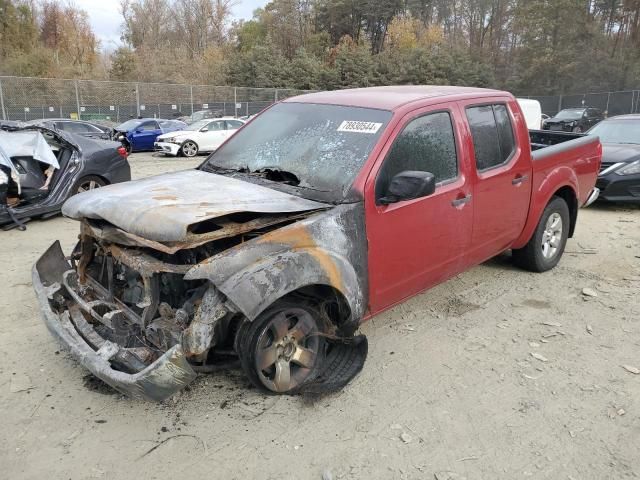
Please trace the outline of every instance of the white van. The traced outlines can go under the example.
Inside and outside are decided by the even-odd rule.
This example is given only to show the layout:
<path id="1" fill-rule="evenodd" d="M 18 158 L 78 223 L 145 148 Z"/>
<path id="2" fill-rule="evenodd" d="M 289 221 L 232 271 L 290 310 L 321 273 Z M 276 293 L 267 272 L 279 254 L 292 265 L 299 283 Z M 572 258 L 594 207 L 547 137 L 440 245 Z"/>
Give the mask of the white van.
<path id="1" fill-rule="evenodd" d="M 540 130 L 542 127 L 542 113 L 540 101 L 529 99 L 516 98 L 524 115 L 525 121 L 529 130 Z"/>

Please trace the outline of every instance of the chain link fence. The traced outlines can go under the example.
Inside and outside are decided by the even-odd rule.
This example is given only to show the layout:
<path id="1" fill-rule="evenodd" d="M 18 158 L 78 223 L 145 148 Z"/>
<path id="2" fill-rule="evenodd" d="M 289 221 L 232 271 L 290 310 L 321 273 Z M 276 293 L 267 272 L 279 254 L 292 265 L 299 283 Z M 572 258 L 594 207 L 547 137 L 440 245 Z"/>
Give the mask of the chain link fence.
<path id="1" fill-rule="evenodd" d="M 108 120 L 118 123 L 137 117 L 176 118 L 189 115 L 197 110 L 214 110 L 223 115 L 241 117 L 255 114 L 273 103 L 285 98 L 311 92 L 302 90 L 201 85 L 54 79 L 0 76 L 0 118 L 4 120 L 33 120 L 43 118 L 72 118 L 88 120 Z M 552 116 L 564 108 L 587 106 L 599 108 L 610 116 L 632 113 L 640 113 L 640 90 L 547 96 L 530 96 L 526 97 L 540 101 L 543 112 Z"/>
<path id="2" fill-rule="evenodd" d="M 636 113 L 640 113 L 640 90 L 630 90 L 626 91 L 622 91 L 594 93 L 548 96 L 529 96 L 525 98 L 537 100 L 541 103 L 542 111 L 551 116 L 566 108 L 579 107 L 594 107 L 603 111 L 608 117 L 625 114 Z"/>
<path id="3" fill-rule="evenodd" d="M 0 118 L 4 120 L 18 120 L 25 121 L 46 118 L 70 118 L 88 120 L 107 120 L 119 123 L 135 117 L 176 118 L 189 115 L 198 110 L 214 110 L 222 115 L 240 117 L 256 114 L 278 100 L 310 92 L 292 89 L 255 88 L 220 86 L 84 80 L 74 80 L 0 76 Z"/>

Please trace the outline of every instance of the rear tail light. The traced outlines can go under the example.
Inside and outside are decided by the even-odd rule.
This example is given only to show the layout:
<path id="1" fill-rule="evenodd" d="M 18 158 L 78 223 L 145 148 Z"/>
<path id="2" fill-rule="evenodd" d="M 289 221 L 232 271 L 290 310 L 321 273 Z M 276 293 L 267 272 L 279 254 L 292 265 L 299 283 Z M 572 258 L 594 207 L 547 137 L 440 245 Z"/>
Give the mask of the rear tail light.
<path id="1" fill-rule="evenodd" d="M 117 150 L 118 154 L 125 159 L 127 159 L 128 155 L 127 151 L 125 147 L 118 147 Z"/>

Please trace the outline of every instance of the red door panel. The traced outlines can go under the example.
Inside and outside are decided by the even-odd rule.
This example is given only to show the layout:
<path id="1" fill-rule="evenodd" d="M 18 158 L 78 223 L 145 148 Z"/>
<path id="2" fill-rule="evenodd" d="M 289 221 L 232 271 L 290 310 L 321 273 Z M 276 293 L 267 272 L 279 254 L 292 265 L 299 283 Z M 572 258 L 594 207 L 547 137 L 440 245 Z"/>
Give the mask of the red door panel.
<path id="1" fill-rule="evenodd" d="M 446 109 L 438 105 L 416 110 L 406 115 L 398 124 L 388 143 L 382 150 L 365 185 L 365 210 L 369 250 L 369 262 L 370 314 L 374 314 L 399 302 L 462 271 L 466 266 L 466 251 L 470 243 L 473 220 L 473 206 L 472 187 L 466 175 L 467 168 L 464 142 L 460 141 L 457 106 L 448 105 Z M 445 110 L 450 113 L 453 124 L 458 162 L 458 176 L 452 181 L 439 185 L 434 194 L 427 197 L 386 205 L 376 205 L 375 196 L 376 179 L 395 139 L 411 121 L 426 114 Z"/>
<path id="2" fill-rule="evenodd" d="M 515 148 L 504 163 L 478 171 L 481 167 L 473 149 L 471 151 L 471 176 L 476 178 L 473 192 L 474 210 L 473 228 L 469 256 L 470 264 L 478 264 L 509 248 L 523 230 L 528 214 L 531 195 L 532 173 L 528 139 L 522 136 L 528 133 L 523 118 L 517 106 L 509 104 L 509 98 L 492 100 L 490 104 L 506 106 L 515 141 Z M 464 118 L 467 119 L 468 109 L 479 106 L 477 101 L 468 101 L 460 103 L 464 110 Z M 485 101 L 479 105 L 487 105 Z M 473 141 L 470 129 L 469 134 Z"/>

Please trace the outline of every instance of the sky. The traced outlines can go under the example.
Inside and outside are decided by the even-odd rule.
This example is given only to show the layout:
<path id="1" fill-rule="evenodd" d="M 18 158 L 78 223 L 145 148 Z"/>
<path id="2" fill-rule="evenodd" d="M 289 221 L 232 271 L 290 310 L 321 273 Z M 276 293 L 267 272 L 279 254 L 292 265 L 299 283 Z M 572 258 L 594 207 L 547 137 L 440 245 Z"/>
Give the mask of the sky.
<path id="1" fill-rule="evenodd" d="M 100 41 L 103 49 L 108 50 L 113 50 L 121 44 L 120 37 L 120 30 L 122 22 L 122 18 L 120 12 L 120 4 L 121 0 L 75 0 L 74 5 L 88 12 L 93 30 Z M 248 19 L 252 18 L 252 12 L 257 8 L 263 7 L 269 0 L 239 0 L 238 4 L 233 10 L 234 19 Z"/>

